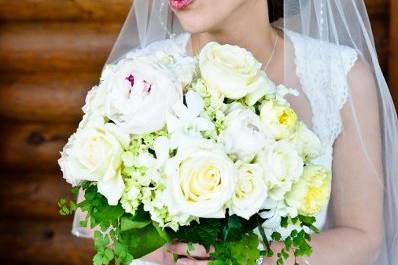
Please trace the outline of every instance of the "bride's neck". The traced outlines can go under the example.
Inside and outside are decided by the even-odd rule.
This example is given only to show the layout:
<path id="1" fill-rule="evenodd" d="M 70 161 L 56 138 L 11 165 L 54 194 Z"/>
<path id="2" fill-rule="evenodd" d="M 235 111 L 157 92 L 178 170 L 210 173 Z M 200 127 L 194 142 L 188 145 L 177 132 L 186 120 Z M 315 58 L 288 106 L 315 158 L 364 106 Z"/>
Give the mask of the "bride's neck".
<path id="1" fill-rule="evenodd" d="M 211 41 L 215 41 L 222 44 L 228 44 L 237 45 L 251 51 L 258 60 L 264 62 L 268 57 L 273 48 L 275 40 L 277 36 L 274 31 L 267 17 L 268 12 L 267 10 L 266 1 L 256 1 L 256 4 L 247 4 L 243 6 L 230 15 L 228 19 L 220 26 L 213 30 L 205 32 L 192 34 L 191 43 L 192 49 L 191 53 L 197 54 L 205 44 Z"/>

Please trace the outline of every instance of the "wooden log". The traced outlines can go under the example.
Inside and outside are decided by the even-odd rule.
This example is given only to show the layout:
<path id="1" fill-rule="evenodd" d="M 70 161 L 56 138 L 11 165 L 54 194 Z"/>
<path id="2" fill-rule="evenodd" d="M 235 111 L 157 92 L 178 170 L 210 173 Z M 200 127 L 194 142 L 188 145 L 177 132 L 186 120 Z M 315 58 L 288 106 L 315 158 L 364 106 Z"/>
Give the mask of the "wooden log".
<path id="1" fill-rule="evenodd" d="M 389 13 L 387 12 L 389 11 L 388 6 L 391 0 L 369 0 L 365 0 L 365 2 L 368 12 L 371 17 L 374 16 L 384 16 Z"/>
<path id="2" fill-rule="evenodd" d="M 120 29 L 121 25 L 112 23 L 24 23 L 22 24 L 4 24 L 0 26 L 0 62 L 0 71 L 15 72 L 29 71 L 28 72 L 72 71 L 79 72 L 77 71 L 99 72 L 105 62 L 107 57 Z"/>
<path id="3" fill-rule="evenodd" d="M 59 0 L 49 0 L 45 1 L 29 0 L 20 0 L 16 1 L 0 0 L 0 20 L 10 21 L 55 20 L 90 20 L 113 21 L 122 22 L 131 6 L 132 0 L 98 0 L 94 1 L 88 0 L 77 0 L 73 1 Z M 366 0 L 366 4 L 371 15 L 385 13 L 385 8 L 388 4 L 389 0 Z"/>
<path id="4" fill-rule="evenodd" d="M 15 218 L 27 220 L 37 220 L 41 219 L 52 220 L 65 220 L 68 218 L 60 215 L 59 216 L 57 203 L 59 199 L 63 198 L 70 199 L 74 199 L 70 191 L 71 187 L 62 177 L 60 174 L 45 174 L 35 173 L 23 174 L 1 173 L 0 178 L 0 201 L 2 202 L 0 205 L 0 211 L 2 214 L 2 218 Z"/>
<path id="5" fill-rule="evenodd" d="M 83 20 L 110 21 L 123 22 L 131 6 L 132 0 L 98 0 L 94 1 L 90 0 L 76 0 L 72 1 L 68 0 L 20 0 L 16 1 L 0 0 L 0 20 L 7 21 L 24 21 L 43 20 L 47 21 L 52 20 Z"/>
<path id="6" fill-rule="evenodd" d="M 81 106 L 83 106 L 85 97 L 88 90 L 94 85 L 98 83 L 99 77 L 99 73 L 90 74 L 86 73 L 48 73 L 29 75 L 25 74 L 17 75 L 16 74 L 4 76 L 0 81 L 0 118 L 24 121 L 40 121 L 73 122 L 79 121 L 82 116 Z"/>
<path id="7" fill-rule="evenodd" d="M 13 123 L 2 123 L 0 126 L 0 136 L 2 140 L 0 143 L 0 169 L 3 173 L 5 169 L 12 172 L 58 172 L 59 170 L 57 163 L 60 151 L 66 142 L 68 137 L 76 130 L 76 124 L 70 123 L 60 124 L 38 123 L 25 123 L 15 122 Z"/>
<path id="8" fill-rule="evenodd" d="M 93 253 L 92 240 L 77 238 L 71 235 L 71 220 L 67 220 L 62 222 L 54 222 L 46 220 L 36 221 L 24 221 L 12 220 L 0 220 L 0 227 L 0 258 L 1 264 L 19 264 L 42 265 L 75 265 L 92 264 L 91 259 Z"/>
<path id="9" fill-rule="evenodd" d="M 397 49 L 398 45 L 398 1 L 391 1 L 391 5 L 390 7 L 391 11 L 390 34 L 391 39 L 390 42 L 389 66 L 389 73 L 390 81 L 389 79 L 390 89 L 391 93 L 395 102 L 396 109 L 398 109 L 398 81 L 395 77 L 397 76 L 398 72 L 398 53 Z"/>
<path id="10" fill-rule="evenodd" d="M 378 55 L 380 65 L 382 66 L 382 69 L 386 76 L 388 75 L 388 70 L 389 64 L 388 66 L 389 52 L 389 30 L 388 21 L 381 17 L 374 17 L 371 22 L 374 36 L 375 43 Z"/>

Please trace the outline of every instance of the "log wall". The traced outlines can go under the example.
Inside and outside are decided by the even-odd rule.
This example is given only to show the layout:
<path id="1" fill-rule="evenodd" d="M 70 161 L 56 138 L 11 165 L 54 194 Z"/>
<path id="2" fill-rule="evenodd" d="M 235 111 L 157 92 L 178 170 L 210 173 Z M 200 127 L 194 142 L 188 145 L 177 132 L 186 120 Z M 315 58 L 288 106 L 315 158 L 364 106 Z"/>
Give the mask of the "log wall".
<path id="1" fill-rule="evenodd" d="M 56 161 L 59 156 L 59 152 L 70 134 L 74 131 L 77 123 L 81 116 L 81 108 L 87 90 L 97 82 L 101 68 L 119 31 L 131 4 L 130 0 L 0 0 L 0 120 L 0 223 L 0 264 L 60 265 L 64 264 L 73 265 L 90 264 L 91 245 L 89 241 L 75 238 L 70 235 L 71 219 L 58 216 L 56 203 L 59 198 L 67 196 L 69 187 L 62 179 Z M 383 70 L 387 77 L 398 74 L 398 54 L 396 50 L 398 43 L 398 1 L 380 0 L 366 0 L 374 29 L 376 42 Z M 392 93 L 397 97 L 398 85 L 396 80 L 390 79 Z"/>

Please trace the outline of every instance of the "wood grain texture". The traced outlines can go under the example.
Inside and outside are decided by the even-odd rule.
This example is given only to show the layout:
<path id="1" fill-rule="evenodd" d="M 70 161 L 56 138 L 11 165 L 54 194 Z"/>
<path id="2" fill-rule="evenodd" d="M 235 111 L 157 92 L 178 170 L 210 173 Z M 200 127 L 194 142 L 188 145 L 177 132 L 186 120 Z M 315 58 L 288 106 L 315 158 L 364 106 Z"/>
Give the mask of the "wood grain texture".
<path id="1" fill-rule="evenodd" d="M 11 120 L 26 121 L 75 122 L 80 120 L 82 116 L 81 108 L 84 104 L 85 97 L 88 90 L 97 83 L 99 73 L 70 73 L 26 74 L 13 74 L 3 75 L 0 79 L 0 118 L 5 118 Z"/>
<path id="2" fill-rule="evenodd" d="M 43 123 L 33 122 L 27 123 L 15 122 L 13 123 L 4 123 L 0 124 L 0 137 L 3 141 L 0 141 L 0 170 L 7 170 L 13 172 L 57 172 L 58 168 L 57 161 L 60 156 L 59 152 L 66 142 L 68 138 L 76 129 L 76 124 L 68 123 L 63 124 Z"/>
<path id="3" fill-rule="evenodd" d="M 48 0 L 0 0 L 0 20 L 7 21 L 58 21 L 63 20 L 74 21 L 78 20 L 101 21 L 110 21 L 123 22 L 131 6 L 132 0 Z"/>
<path id="4" fill-rule="evenodd" d="M 38 221 L 24 220 L 0 220 L 0 231 L 2 231 L 0 235 L 0 263 L 3 265 L 15 265 L 19 264 L 40 265 L 85 265 L 92 264 L 91 259 L 93 253 L 92 240 L 78 238 L 71 236 L 71 218 L 67 218 L 61 222 L 56 222 L 45 220 Z"/>
<path id="5" fill-rule="evenodd" d="M 7 24 L 0 25 L 0 62 L 0 71 L 13 72 L 15 73 L 26 72 L 64 71 L 65 73 L 71 71 L 82 71 L 99 72 L 105 62 L 107 57 L 120 29 L 121 25 L 113 23 L 37 23 Z"/>
<path id="6" fill-rule="evenodd" d="M 73 199 L 73 196 L 70 191 L 71 186 L 65 182 L 61 173 L 57 174 L 33 173 L 24 174 L 22 173 L 6 173 L 2 172 L 0 175 L 0 201 L 2 202 L 0 205 L 0 211 L 3 218 L 10 218 L 40 221 L 41 220 L 65 220 L 65 216 L 59 216 L 57 202 L 60 198 Z"/>
<path id="7" fill-rule="evenodd" d="M 395 1 L 391 1 L 391 14 L 390 29 L 390 38 L 391 36 L 389 47 L 390 47 L 389 60 L 389 75 L 390 79 L 389 80 L 390 90 L 392 94 L 395 104 L 396 109 L 398 109 L 398 79 L 396 78 L 398 74 L 398 1 L 393 0 Z"/>

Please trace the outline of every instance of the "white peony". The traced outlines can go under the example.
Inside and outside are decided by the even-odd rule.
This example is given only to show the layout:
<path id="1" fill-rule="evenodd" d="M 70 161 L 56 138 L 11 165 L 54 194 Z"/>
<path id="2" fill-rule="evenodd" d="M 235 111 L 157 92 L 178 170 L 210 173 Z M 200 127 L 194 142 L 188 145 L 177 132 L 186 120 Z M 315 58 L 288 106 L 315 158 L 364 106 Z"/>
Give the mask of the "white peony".
<path id="1" fill-rule="evenodd" d="M 64 175 L 65 180 L 73 185 L 77 185 L 86 180 L 97 182 L 98 191 L 107 198 L 109 205 L 116 205 L 121 197 L 125 186 L 121 174 L 121 156 L 125 148 L 129 143 L 129 137 L 121 131 L 113 124 L 104 124 L 98 119 L 87 120 L 87 122 L 84 127 L 80 129 L 74 134 L 70 138 L 68 142 L 65 146 L 58 162 Z"/>
<path id="2" fill-rule="evenodd" d="M 237 174 L 236 169 L 233 163 L 228 157 L 218 146 L 207 140 L 199 138 L 187 138 L 180 142 L 177 150 L 177 154 L 167 162 L 165 172 L 168 179 L 167 188 L 167 199 L 170 211 L 174 214 L 187 214 L 194 217 L 213 218 L 225 218 L 226 205 L 231 199 L 235 190 Z"/>
<path id="3" fill-rule="evenodd" d="M 290 206 L 298 210 L 298 213 L 307 216 L 314 216 L 321 211 L 322 207 L 328 202 L 330 194 L 331 188 L 330 182 L 331 176 L 331 172 L 326 168 L 322 166 L 318 165 L 309 165 L 304 168 L 303 174 L 299 180 L 295 183 L 290 191 L 286 195 L 285 202 Z"/>
<path id="4" fill-rule="evenodd" d="M 267 130 L 269 130 L 277 140 L 284 139 L 288 139 L 295 133 L 298 121 L 297 115 L 292 108 L 288 106 L 279 104 L 274 100 L 269 100 L 264 102 L 260 110 L 260 118 Z"/>
<path id="5" fill-rule="evenodd" d="M 293 145 L 286 141 L 283 140 L 267 146 L 262 152 L 260 152 L 257 159 L 263 168 L 266 183 L 269 189 L 269 197 L 274 200 L 278 201 L 283 199 L 284 195 L 290 190 L 292 185 L 302 174 L 304 164 L 302 159 L 297 152 Z"/>
<path id="6" fill-rule="evenodd" d="M 268 86 L 266 74 L 261 69 L 262 65 L 254 57 L 250 52 L 237 46 L 227 45 L 221 45 L 214 42 L 210 42 L 204 46 L 199 55 L 199 66 L 202 77 L 205 81 L 209 89 L 219 92 L 224 96 L 231 99 L 240 99 L 252 93 L 256 93 L 256 99 L 260 93 L 261 94 L 265 95 Z"/>
<path id="7" fill-rule="evenodd" d="M 230 111 L 227 115 L 224 124 L 225 127 L 220 136 L 220 140 L 223 144 L 228 154 L 236 155 L 239 160 L 248 161 L 252 160 L 257 153 L 267 144 L 271 143 L 273 141 L 272 136 L 265 132 L 259 117 L 253 111 L 238 104 L 233 104 Z"/>
<path id="8" fill-rule="evenodd" d="M 315 133 L 310 130 L 303 122 L 299 122 L 297 130 L 290 141 L 294 144 L 299 153 L 305 161 L 310 161 L 322 155 L 323 147 L 320 140 Z"/>
<path id="9" fill-rule="evenodd" d="M 107 90 L 107 95 L 105 99 L 105 112 L 107 116 L 127 133 L 138 134 L 153 132 L 161 129 L 165 126 L 167 113 L 175 103 L 182 101 L 182 84 L 177 79 L 173 72 L 163 65 L 151 57 L 142 57 L 134 59 L 120 61 L 115 67 L 110 68 L 101 85 Z"/>
<path id="10" fill-rule="evenodd" d="M 265 183 L 263 174 L 263 170 L 261 166 L 257 164 L 250 164 L 238 162 L 237 164 L 238 172 L 238 179 L 235 192 L 230 209 L 230 214 L 235 214 L 243 218 L 248 219 L 255 214 L 262 208 L 263 204 L 267 197 L 267 188 Z"/>

